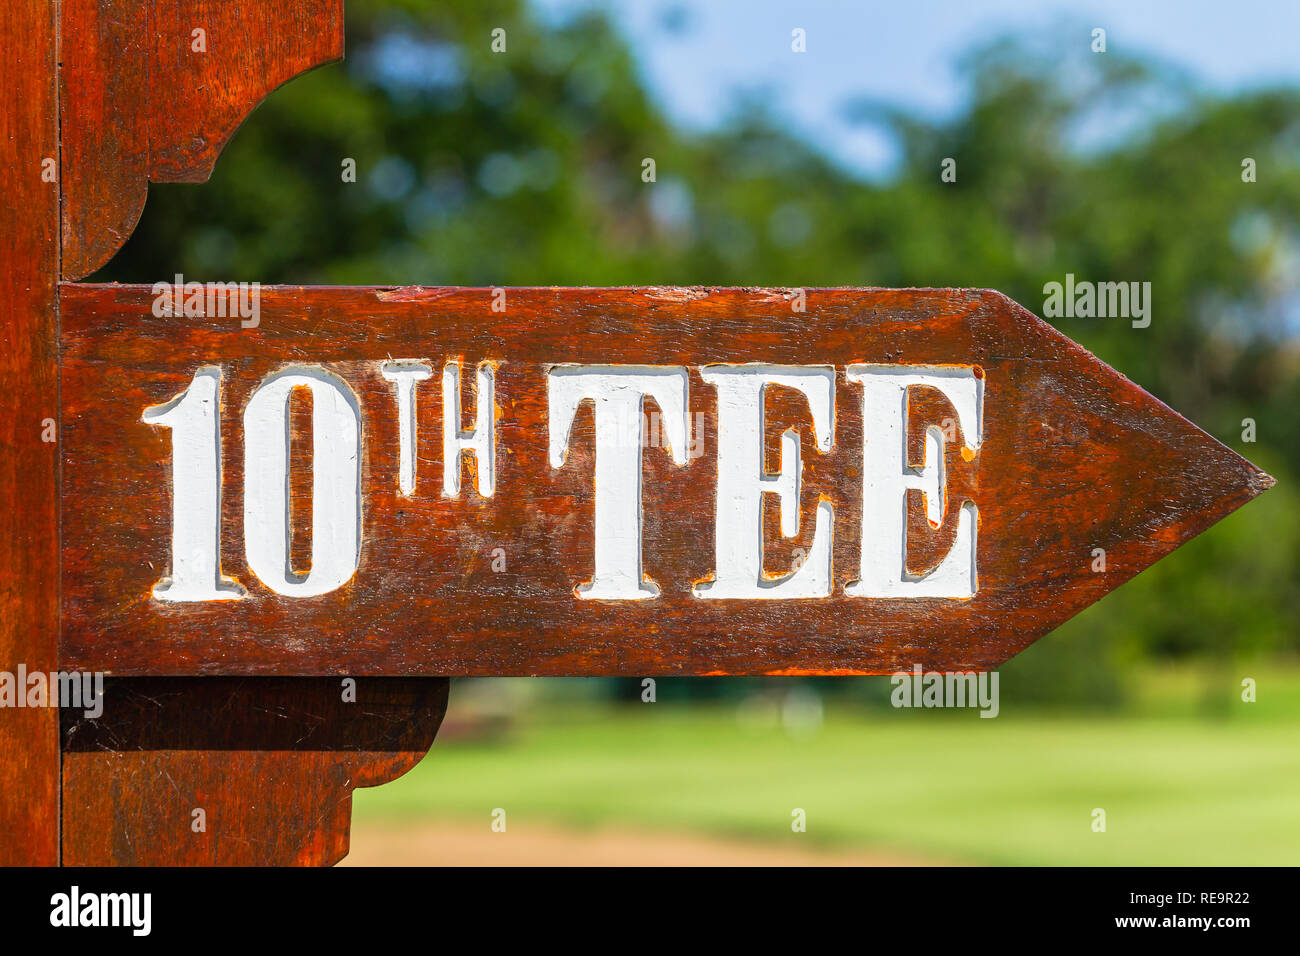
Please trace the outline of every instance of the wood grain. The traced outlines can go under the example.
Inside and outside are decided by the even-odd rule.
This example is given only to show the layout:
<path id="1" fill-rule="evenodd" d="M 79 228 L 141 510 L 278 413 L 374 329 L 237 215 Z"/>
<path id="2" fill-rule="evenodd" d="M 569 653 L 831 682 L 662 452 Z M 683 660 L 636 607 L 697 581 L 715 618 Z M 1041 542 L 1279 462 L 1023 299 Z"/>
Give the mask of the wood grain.
<path id="1" fill-rule="evenodd" d="M 330 865 L 347 854 L 352 790 L 388 782 L 410 769 L 427 750 L 446 710 L 448 681 L 432 679 L 363 679 L 357 682 L 355 702 L 344 702 L 339 679 L 130 678 L 106 682 L 104 715 L 92 720 L 70 711 L 64 717 L 63 793 L 65 810 L 64 863 L 72 865 Z"/>
<path id="2" fill-rule="evenodd" d="M 69 279 L 81 278 L 102 266 L 123 245 L 142 213 L 149 182 L 202 182 L 209 177 L 217 157 L 240 123 L 267 94 L 292 77 L 343 55 L 342 0 L 260 0 L 251 3 L 222 0 L 64 0 L 62 7 L 62 47 L 61 94 L 65 144 L 63 160 L 63 276 Z M 202 50 L 197 49 L 195 30 L 203 30 Z"/>
<path id="3" fill-rule="evenodd" d="M 99 268 L 125 243 L 144 209 L 149 172 L 149 133 L 150 3 L 146 0 L 63 0 L 60 9 L 62 63 L 59 72 L 62 136 L 61 170 L 63 277 L 79 278 Z"/>
<path id="4" fill-rule="evenodd" d="M 42 0 L 8 0 L 0 6 L 0 77 L 4 78 L 0 116 L 0 171 L 6 190 L 0 206 L 0 439 L 0 661 L 0 669 L 13 673 L 21 663 L 33 672 L 58 668 L 58 445 L 43 441 L 44 419 L 58 419 L 56 282 L 58 275 L 58 119 L 56 109 L 56 30 L 54 5 Z M 58 861 L 59 750 L 57 710 L 4 708 L 0 713 L 0 864 L 50 865 Z"/>
<path id="5" fill-rule="evenodd" d="M 57 666 L 57 448 L 34 454 L 41 400 L 57 415 L 57 355 L 54 316 L 55 277 L 80 278 L 106 262 L 127 239 L 143 208 L 149 182 L 206 180 L 219 153 L 240 122 L 268 92 L 295 74 L 342 55 L 342 0 L 265 0 L 253 4 L 213 0 L 21 0 L 5 7 L 0 34 L 6 90 L 4 156 L 14 202 L 0 211 L 6 280 L 3 400 L 5 451 L 0 477 L 10 508 L 0 553 L 5 605 L 0 648 L 48 670 Z M 412 765 L 430 744 L 445 708 L 446 680 L 364 681 L 359 703 L 340 709 L 338 681 L 113 679 L 106 713 L 98 722 L 65 716 L 62 781 L 56 709 L 5 711 L 0 717 L 0 862 L 55 863 L 64 840 L 64 862 L 76 864 L 332 863 L 346 853 L 351 789 L 389 780 Z M 40 192 L 32 187 L 36 150 L 59 161 L 59 180 Z M 209 810 L 208 831 L 193 832 L 189 812 L 198 805 Z M 59 11 L 61 68 L 55 73 L 55 19 Z M 194 29 L 205 30 L 206 51 L 192 49 Z"/>
<path id="6" fill-rule="evenodd" d="M 64 286 L 64 663 L 127 674 L 563 675 L 885 673 L 917 664 L 940 669 L 994 667 L 1269 486 L 1273 480 L 1003 295 L 973 290 L 809 290 L 803 314 L 782 290 L 509 289 L 507 312 L 494 314 L 486 289 L 263 288 L 260 327 L 242 330 L 237 319 L 154 317 L 148 287 Z M 972 499 L 979 507 L 979 591 L 972 600 L 871 600 L 846 597 L 842 586 L 856 575 L 860 541 L 861 391 L 845 380 L 844 366 L 856 362 L 976 365 L 986 377 L 984 444 L 972 462 L 947 445 L 948 500 Z M 252 389 L 267 375 L 292 363 L 320 364 L 347 380 L 359 396 L 363 419 L 364 532 L 360 568 L 348 585 L 316 599 L 282 598 L 259 583 L 245 564 L 242 545 L 242 409 Z M 700 379 L 698 366 L 718 361 L 836 366 L 836 444 L 823 456 L 810 443 L 806 403 L 775 388 L 768 402 L 768 455 L 787 426 L 801 429 L 804 466 L 802 534 L 780 539 L 773 507 L 767 521 L 768 570 L 788 569 L 796 548 L 809 548 L 815 502 L 825 495 L 835 506 L 834 596 L 814 601 L 701 601 L 689 588 L 713 570 L 715 392 Z M 547 464 L 546 372 L 555 363 L 684 365 L 691 368 L 690 406 L 703 419 L 704 455 L 679 468 L 658 448 L 644 453 L 644 569 L 663 590 L 650 602 L 578 601 L 571 592 L 592 570 L 592 432 L 590 411 L 578 413 L 565 468 Z M 150 596 L 170 557 L 169 437 L 139 421 L 142 409 L 178 394 L 203 363 L 224 368 L 224 569 L 250 589 L 246 601 L 164 605 Z M 419 484 L 411 499 L 396 494 L 397 424 L 393 387 L 379 375 L 379 362 L 399 358 L 425 359 L 437 370 L 447 358 L 498 361 L 498 491 L 493 499 L 441 496 L 441 400 L 436 378 L 419 390 Z M 912 495 L 913 570 L 923 570 L 946 552 L 954 522 L 930 532 Z M 912 403 L 913 460 L 925 425 L 953 415 L 946 398 L 919 389 Z M 1092 549 L 1107 551 L 1107 572 L 1092 572 Z M 496 548 L 504 550 L 505 571 L 491 569 Z"/>

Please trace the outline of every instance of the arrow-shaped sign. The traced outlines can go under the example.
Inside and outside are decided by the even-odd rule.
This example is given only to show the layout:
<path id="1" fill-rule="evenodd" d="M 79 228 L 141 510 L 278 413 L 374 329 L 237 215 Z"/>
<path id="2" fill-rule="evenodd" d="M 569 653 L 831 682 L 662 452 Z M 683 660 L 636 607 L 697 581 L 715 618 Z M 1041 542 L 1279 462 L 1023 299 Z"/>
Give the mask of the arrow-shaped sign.
<path id="1" fill-rule="evenodd" d="M 994 667 L 1271 485 L 1272 479 L 1003 295 L 973 290 L 269 288 L 161 284 L 149 286 L 64 285 L 62 295 L 64 667 L 128 674 L 835 674 Z"/>

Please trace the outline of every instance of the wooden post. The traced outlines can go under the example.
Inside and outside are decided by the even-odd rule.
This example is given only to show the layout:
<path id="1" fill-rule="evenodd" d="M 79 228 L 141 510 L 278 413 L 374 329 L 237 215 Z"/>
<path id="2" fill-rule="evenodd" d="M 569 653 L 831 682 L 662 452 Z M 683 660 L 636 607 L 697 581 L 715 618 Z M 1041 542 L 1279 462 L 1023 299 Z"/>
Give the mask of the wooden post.
<path id="1" fill-rule="evenodd" d="M 31 0 L 13 0 L 0 7 L 1 162 L 8 198 L 0 207 L 0 336 L 0 615 L 0 670 L 49 673 L 58 669 L 60 546 L 58 511 L 62 427 L 58 389 L 58 283 L 91 273 L 120 247 L 138 219 L 150 181 L 202 181 L 235 127 L 266 93 L 292 76 L 342 54 L 342 0 L 278 0 L 255 4 L 197 0 Z M 65 711 L 61 745 L 58 707 L 6 708 L 0 715 L 0 864 L 51 865 L 61 861 L 74 864 L 249 863 L 333 863 L 346 853 L 351 790 L 383 782 L 407 770 L 429 746 L 445 709 L 447 681 L 439 678 L 361 680 L 355 705 L 343 706 L 339 679 L 210 680 L 111 678 L 103 722 Z M 207 54 L 192 50 L 193 30 L 205 30 Z"/>
<path id="2" fill-rule="evenodd" d="M 0 668 L 49 671 L 57 668 L 59 604 L 58 439 L 57 283 L 59 276 L 59 146 L 56 95 L 56 6 L 46 0 L 11 0 L 0 5 L 0 97 L 0 170 L 7 193 L 0 209 L 0 437 Z M 59 770 L 58 709 L 11 708 L 0 714 L 0 864 L 51 865 L 58 862 Z"/>

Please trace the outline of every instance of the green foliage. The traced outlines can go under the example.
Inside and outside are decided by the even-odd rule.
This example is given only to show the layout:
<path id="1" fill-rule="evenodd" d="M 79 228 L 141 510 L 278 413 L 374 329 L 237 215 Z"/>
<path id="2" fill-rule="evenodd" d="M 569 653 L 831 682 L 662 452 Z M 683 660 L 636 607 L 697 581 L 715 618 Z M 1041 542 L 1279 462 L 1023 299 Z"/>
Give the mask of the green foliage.
<path id="1" fill-rule="evenodd" d="M 511 741 L 436 741 L 428 759 L 392 785 L 356 792 L 354 831 L 386 821 L 408 833 L 422 821 L 458 819 L 487 836 L 491 807 L 507 808 L 510 832 L 526 832 L 538 820 L 579 828 L 622 827 L 638 832 L 702 832 L 803 849 L 885 849 L 910 859 L 1014 865 L 1290 865 L 1300 862 L 1300 826 L 1293 808 L 1300 776 L 1293 731 L 1300 694 L 1295 672 L 1260 672 L 1261 702 L 1235 705 L 1241 718 L 1217 724 L 1170 716 L 1083 719 L 1023 714 L 1004 694 L 1002 715 L 986 720 L 971 712 L 892 710 L 867 714 L 832 708 L 821 731 L 795 734 L 742 719 L 735 707 L 658 704 L 564 712 L 560 720 L 532 711 Z M 807 833 L 791 833 L 791 809 L 807 811 Z M 1099 807 L 1107 813 L 1107 833 L 1092 832 L 1092 810 Z"/>

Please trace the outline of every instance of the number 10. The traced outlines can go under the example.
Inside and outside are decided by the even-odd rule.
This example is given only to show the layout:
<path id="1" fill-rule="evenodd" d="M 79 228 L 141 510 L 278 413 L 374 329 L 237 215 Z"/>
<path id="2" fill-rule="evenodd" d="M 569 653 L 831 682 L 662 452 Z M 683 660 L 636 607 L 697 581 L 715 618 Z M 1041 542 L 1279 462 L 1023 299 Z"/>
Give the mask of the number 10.
<path id="1" fill-rule="evenodd" d="M 266 379 L 251 395 L 244 412 L 244 529 L 247 564 L 260 580 L 274 592 L 295 598 L 327 594 L 347 582 L 358 568 L 361 541 L 360 414 L 356 395 L 344 381 L 318 367 L 298 366 L 285 369 Z M 170 429 L 172 442 L 172 570 L 152 589 L 155 599 L 172 602 L 236 600 L 248 594 L 237 581 L 221 573 L 221 504 L 220 367 L 206 366 L 199 368 L 187 388 L 168 402 L 145 409 L 142 421 Z M 313 476 L 311 568 L 306 574 L 293 571 L 289 556 L 289 398 L 297 386 L 312 391 Z"/>

